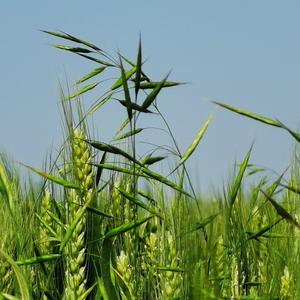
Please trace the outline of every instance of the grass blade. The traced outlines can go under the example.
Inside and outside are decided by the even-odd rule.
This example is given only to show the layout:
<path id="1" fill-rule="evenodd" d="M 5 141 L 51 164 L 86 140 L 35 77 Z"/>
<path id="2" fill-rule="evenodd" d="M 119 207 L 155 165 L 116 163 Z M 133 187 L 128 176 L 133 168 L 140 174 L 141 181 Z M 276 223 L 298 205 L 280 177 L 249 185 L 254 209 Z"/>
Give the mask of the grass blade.
<path id="1" fill-rule="evenodd" d="M 202 128 L 201 128 L 193 142 L 182 157 L 180 161 L 179 165 L 183 164 L 193 153 L 199 144 L 207 130 L 212 120 L 212 114 L 207 120 Z"/>
<path id="2" fill-rule="evenodd" d="M 106 240 L 116 236 L 124 233 L 141 225 L 151 219 L 154 216 L 149 216 L 144 218 L 136 220 L 137 221 L 132 221 L 123 224 L 110 230 L 109 232 L 105 234 L 104 239 Z"/>
<path id="3" fill-rule="evenodd" d="M 65 180 L 54 176 L 46 173 L 44 172 L 29 166 L 25 166 L 30 169 L 34 172 L 38 174 L 46 179 L 58 184 L 67 188 L 79 189 L 81 188 L 77 183 L 71 182 Z"/>
<path id="4" fill-rule="evenodd" d="M 44 255 L 36 257 L 34 257 L 26 259 L 16 261 L 16 264 L 19 265 L 29 265 L 41 263 L 50 261 L 55 260 L 61 257 L 61 254 L 47 254 L 49 255 Z"/>
<path id="5" fill-rule="evenodd" d="M 106 68 L 107 67 L 101 67 L 94 69 L 94 70 L 83 77 L 76 82 L 76 84 L 80 84 L 99 74 L 103 72 Z"/>
<path id="6" fill-rule="evenodd" d="M 152 214 L 157 216 L 162 219 L 163 219 L 162 215 L 157 212 L 156 211 L 156 210 L 152 208 L 148 205 L 146 204 L 142 201 L 135 197 L 134 197 L 125 191 L 125 190 L 118 188 L 117 189 L 125 198 L 134 203 L 140 207 L 146 210 Z"/>
<path id="7" fill-rule="evenodd" d="M 70 40 L 70 41 L 82 44 L 91 48 L 97 51 L 99 51 L 104 52 L 100 48 L 93 44 L 85 41 L 69 34 L 63 32 L 61 33 L 54 32 L 43 30 L 41 30 L 41 31 L 50 35 L 58 37 L 66 40 Z"/>
<path id="8" fill-rule="evenodd" d="M 86 140 L 86 142 L 96 149 L 106 152 L 112 153 L 118 155 L 120 155 L 137 164 L 141 166 L 142 164 L 129 154 L 123 150 L 119 149 L 121 148 L 115 147 L 115 146 L 100 142 Z"/>
<path id="9" fill-rule="evenodd" d="M 143 107 L 133 102 L 132 101 L 129 105 L 126 101 L 122 100 L 118 100 L 123 106 L 128 107 L 128 106 L 132 109 L 130 110 L 134 110 L 145 113 L 153 113 L 150 110 L 146 109 Z"/>
<path id="10" fill-rule="evenodd" d="M 143 103 L 142 106 L 144 109 L 147 109 L 155 100 L 157 96 L 161 90 L 169 75 L 169 73 L 151 92 L 146 98 Z"/>
<path id="11" fill-rule="evenodd" d="M 230 193 L 229 203 L 230 205 L 230 212 L 232 208 L 237 196 L 238 192 L 240 188 L 243 177 L 248 165 L 249 160 L 253 145 L 248 152 L 245 157 L 237 175 Z"/>
<path id="12" fill-rule="evenodd" d="M 72 52 L 77 53 L 83 53 L 88 54 L 86 53 L 91 53 L 92 51 L 85 48 L 77 47 L 73 47 L 62 45 L 53 45 L 53 47 L 58 49 Z"/>
<path id="13" fill-rule="evenodd" d="M 125 139 L 132 136 L 137 134 L 144 130 L 144 128 L 137 128 L 133 130 L 132 130 L 121 135 L 115 138 L 114 141 L 118 141 L 124 139 Z"/>
<path id="14" fill-rule="evenodd" d="M 215 104 L 226 109 L 239 114 L 253 119 L 266 124 L 269 125 L 277 127 L 282 128 L 282 124 L 278 121 L 274 120 L 261 116 L 260 115 L 245 111 L 235 107 L 224 104 L 219 102 L 213 101 Z"/>
<path id="15" fill-rule="evenodd" d="M 96 188 L 98 186 L 100 181 L 103 169 L 104 168 L 98 167 L 97 166 L 97 171 L 95 181 Z M 102 156 L 100 163 L 100 164 L 104 164 L 107 156 L 107 152 L 105 151 Z"/>
<path id="16" fill-rule="evenodd" d="M 141 37 L 140 35 L 139 41 L 139 45 L 137 59 L 136 68 L 135 85 L 135 93 L 136 97 L 137 97 L 140 87 L 141 82 L 142 66 L 142 48 Z"/>
<path id="17" fill-rule="evenodd" d="M 145 157 L 142 162 L 143 165 L 151 165 L 162 160 L 166 158 L 166 156 L 163 156 L 153 157 L 150 155 L 149 155 Z"/>
<path id="18" fill-rule="evenodd" d="M 20 291 L 21 297 L 22 300 L 30 300 L 31 298 L 29 290 L 29 287 L 23 274 L 21 270 L 14 260 L 8 255 L 1 250 L 0 249 L 0 254 L 11 266 L 16 276 Z"/>
<path id="19" fill-rule="evenodd" d="M 144 90 L 147 89 L 152 89 L 156 88 L 162 83 L 160 82 L 142 82 L 144 83 L 140 83 L 140 87 L 139 88 Z M 184 84 L 184 83 L 173 82 L 169 81 L 165 81 L 162 86 L 162 88 L 172 87 Z"/>
<path id="20" fill-rule="evenodd" d="M 298 228 L 300 228 L 300 226 L 298 222 L 280 205 L 265 192 L 262 189 L 261 191 L 264 195 L 271 203 L 279 215 L 285 219 L 290 223 Z"/>
<path id="21" fill-rule="evenodd" d="M 70 100 L 79 96 L 95 88 L 99 83 L 99 82 L 95 83 L 92 83 L 83 87 L 83 88 L 74 94 L 66 98 L 68 100 Z"/>
<path id="22" fill-rule="evenodd" d="M 120 65 L 122 80 L 123 89 L 125 98 L 125 105 L 127 109 L 128 117 L 131 122 L 132 119 L 132 114 L 131 99 L 129 91 L 127 79 L 126 74 L 122 63 L 121 56 L 120 59 Z"/>
<path id="23" fill-rule="evenodd" d="M 112 85 L 111 90 L 114 90 L 122 86 L 123 82 L 123 80 L 122 76 Z M 128 82 L 128 78 L 129 79 L 134 75 L 136 71 L 136 67 L 133 67 L 133 68 L 125 73 L 126 82 L 127 80 Z"/>
<path id="24" fill-rule="evenodd" d="M 96 112 L 99 108 L 100 108 L 111 98 L 112 94 L 112 93 L 110 94 L 106 97 L 91 107 L 92 108 L 88 111 L 87 116 L 89 116 Z"/>

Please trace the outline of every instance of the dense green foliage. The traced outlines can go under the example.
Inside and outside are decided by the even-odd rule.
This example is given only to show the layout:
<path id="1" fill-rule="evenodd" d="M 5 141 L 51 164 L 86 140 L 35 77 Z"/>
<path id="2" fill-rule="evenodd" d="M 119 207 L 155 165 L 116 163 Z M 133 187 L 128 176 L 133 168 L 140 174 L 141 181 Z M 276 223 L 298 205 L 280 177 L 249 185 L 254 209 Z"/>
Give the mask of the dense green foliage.
<path id="1" fill-rule="evenodd" d="M 299 162 L 295 159 L 289 172 L 288 181 L 283 174 L 273 182 L 261 170 L 250 164 L 251 148 L 241 163 L 236 166 L 232 180 L 219 192 L 204 198 L 195 194 L 185 165 L 206 133 L 212 120 L 211 115 L 199 131 L 191 145 L 184 153 L 180 152 L 170 128 L 158 108 L 156 99 L 162 90 L 180 84 L 168 80 L 168 75 L 162 81 L 153 81 L 143 70 L 142 47 L 139 43 L 137 57 L 133 62 L 120 53 L 116 59 L 95 45 L 68 34 L 45 32 L 51 35 L 72 42 L 75 46 L 56 45 L 60 50 L 68 51 L 87 59 L 98 67 L 77 81 L 79 90 L 61 100 L 65 118 L 65 139 L 58 156 L 50 160 L 43 171 L 28 167 L 33 173 L 37 173 L 43 181 L 38 187 L 29 180 L 23 184 L 14 167 L 2 155 L 0 162 L 0 299 L 101 299 L 105 300 L 126 299 L 300 299 L 299 264 L 300 253 L 299 226 Z M 118 101 L 126 109 L 127 117 L 110 143 L 94 140 L 89 131 L 88 118 L 109 101 Z M 173 143 L 169 148 L 150 145 L 148 153 L 142 156 L 138 152 L 136 138 L 144 133 L 144 128 L 138 128 L 139 118 L 154 114 L 163 120 Z M 100 87 L 100 81 L 85 84 L 108 71 L 116 72 L 118 78 L 104 94 L 84 113 L 78 97 Z M 216 103 L 224 108 L 269 125 L 284 129 L 299 142 L 299 135 L 279 122 L 220 103 Z M 178 165 L 168 176 L 158 173 L 156 166 L 170 157 L 177 158 Z M 255 174 L 260 180 L 245 192 L 244 181 Z"/>

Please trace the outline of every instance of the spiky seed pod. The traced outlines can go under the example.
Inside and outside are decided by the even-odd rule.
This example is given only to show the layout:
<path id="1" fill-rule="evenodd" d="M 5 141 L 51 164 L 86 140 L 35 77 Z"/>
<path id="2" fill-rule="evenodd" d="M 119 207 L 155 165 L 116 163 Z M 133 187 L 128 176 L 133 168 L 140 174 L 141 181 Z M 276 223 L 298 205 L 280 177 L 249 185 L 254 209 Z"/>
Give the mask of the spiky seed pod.
<path id="1" fill-rule="evenodd" d="M 181 272 L 167 271 L 164 277 L 161 278 L 163 278 L 162 289 L 161 294 L 162 292 L 162 299 L 179 299 L 182 297 L 182 293 L 181 284 L 183 280 Z M 177 269 L 180 267 L 179 262 L 179 257 L 178 257 L 175 245 L 175 241 L 173 236 L 169 230 L 166 237 L 168 253 L 167 262 L 169 266 L 173 269 Z"/>
<path id="2" fill-rule="evenodd" d="M 75 129 L 73 132 L 71 145 L 73 157 L 73 172 L 75 180 L 81 185 L 81 191 L 70 190 L 68 193 L 67 212 L 68 210 L 67 221 L 67 227 L 71 224 L 75 217 L 79 206 L 92 200 L 93 196 L 93 182 L 94 178 L 91 164 L 92 157 L 88 146 L 85 140 L 85 135 L 82 129 Z M 86 290 L 86 268 L 85 264 L 86 260 L 85 234 L 86 222 L 86 216 L 83 216 L 78 223 L 67 245 L 64 249 L 65 259 L 66 257 L 65 270 L 65 296 L 66 300 L 79 299 Z"/>
<path id="3" fill-rule="evenodd" d="M 293 282 L 292 277 L 290 274 L 287 266 L 285 266 L 283 274 L 281 278 L 280 298 L 282 300 L 289 300 L 293 299 L 293 286 L 292 288 Z"/>
<path id="4" fill-rule="evenodd" d="M 47 211 L 51 211 L 51 198 L 50 191 L 46 190 L 42 199 L 41 206 L 40 216 L 45 224 L 50 226 L 50 228 L 52 224 L 52 220 Z M 42 254 L 46 254 L 51 253 L 49 237 L 49 230 L 42 224 L 40 225 L 39 236 L 39 245 L 40 251 Z"/>

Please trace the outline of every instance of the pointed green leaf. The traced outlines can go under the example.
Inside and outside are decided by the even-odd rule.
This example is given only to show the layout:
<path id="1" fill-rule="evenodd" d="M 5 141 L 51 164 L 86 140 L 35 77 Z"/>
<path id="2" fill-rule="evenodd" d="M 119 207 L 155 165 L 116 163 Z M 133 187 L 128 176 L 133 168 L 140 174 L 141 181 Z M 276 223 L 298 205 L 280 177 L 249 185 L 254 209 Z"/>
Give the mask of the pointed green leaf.
<path id="1" fill-rule="evenodd" d="M 143 108 L 147 109 L 155 100 L 157 96 L 161 90 L 169 75 L 169 74 L 156 86 L 146 98 L 143 103 L 142 106 Z"/>
<path id="2" fill-rule="evenodd" d="M 220 213 L 215 213 L 217 214 L 214 214 L 204 219 L 200 222 L 197 222 L 194 229 L 191 231 L 193 231 L 197 230 L 202 229 L 213 221 Z"/>
<path id="3" fill-rule="evenodd" d="M 142 167 L 141 170 L 144 173 L 150 177 L 150 178 L 155 179 L 155 180 L 165 184 L 166 185 L 190 197 L 192 197 L 187 192 L 163 176 L 145 167 Z"/>
<path id="4" fill-rule="evenodd" d="M 11 266 L 16 276 L 17 281 L 19 286 L 21 297 L 22 300 L 28 300 L 32 299 L 30 295 L 29 289 L 29 285 L 28 285 L 24 276 L 20 268 L 16 263 L 10 256 L 5 253 L 0 249 L 0 254 Z"/>
<path id="5" fill-rule="evenodd" d="M 102 211 L 100 211 L 100 210 L 93 207 L 89 207 L 91 206 L 87 207 L 87 210 L 93 213 L 98 215 L 107 217 L 108 218 L 113 218 L 113 216 L 106 213 Z"/>
<path id="6" fill-rule="evenodd" d="M 29 259 L 24 259 L 16 261 L 16 264 L 19 265 L 29 265 L 41 263 L 50 261 L 55 260 L 56 260 L 61 257 L 61 254 L 47 254 L 49 255 L 44 255 L 36 257 L 28 258 Z"/>
<path id="7" fill-rule="evenodd" d="M 97 171 L 95 181 L 96 187 L 98 186 L 100 181 L 103 169 L 104 168 L 98 167 L 97 166 Z M 107 156 L 107 152 L 105 151 L 102 156 L 100 163 L 100 164 L 104 164 Z"/>
<path id="8" fill-rule="evenodd" d="M 271 203 L 279 215 L 285 219 L 290 223 L 298 228 L 300 228 L 300 226 L 298 222 L 280 205 L 274 200 L 265 192 L 262 189 L 261 191 L 264 195 Z"/>
<path id="9" fill-rule="evenodd" d="M 61 33 L 54 32 L 43 30 L 41 30 L 41 31 L 50 35 L 51 35 L 68 40 L 85 45 L 97 51 L 104 51 L 95 45 L 78 38 L 69 34 L 63 32 Z"/>
<path id="10" fill-rule="evenodd" d="M 44 172 L 29 166 L 25 166 L 30 169 L 34 172 L 38 174 L 46 179 L 50 180 L 51 181 L 67 188 L 80 189 L 81 187 L 76 183 L 70 182 L 60 178 L 54 176 L 46 173 Z"/>
<path id="11" fill-rule="evenodd" d="M 126 192 L 126 191 L 120 188 L 117 188 L 117 189 L 120 193 L 123 196 L 127 199 L 135 204 L 140 207 L 146 210 L 152 214 L 157 216 L 162 219 L 163 219 L 162 215 L 159 213 L 153 208 L 146 204 L 142 201 Z"/>
<path id="12" fill-rule="evenodd" d="M 127 108 L 128 107 L 132 110 L 134 110 L 145 113 L 153 113 L 150 110 L 146 109 L 143 107 L 133 102 L 132 102 L 129 104 L 127 104 L 129 103 L 123 100 L 118 100 L 121 104 Z"/>
<path id="13" fill-rule="evenodd" d="M 280 219 L 275 222 L 275 223 L 265 226 L 256 232 L 254 233 L 250 232 L 246 232 L 249 234 L 249 238 L 248 238 L 249 240 L 254 239 L 258 240 L 259 237 L 262 236 L 271 229 L 283 219 Z"/>
<path id="14" fill-rule="evenodd" d="M 125 139 L 132 136 L 137 134 L 141 132 L 141 130 L 142 132 L 144 128 L 137 128 L 133 130 L 132 130 L 121 135 L 115 138 L 114 141 L 118 141 L 124 139 Z"/>
<path id="15" fill-rule="evenodd" d="M 80 53 L 74 53 L 76 54 L 87 59 L 92 61 L 103 65 L 107 67 L 116 67 L 116 66 L 112 64 L 102 60 L 94 58 L 94 57 Z"/>
<path id="16" fill-rule="evenodd" d="M 126 118 L 115 133 L 115 135 L 117 135 L 122 131 L 123 131 L 126 126 L 130 123 L 128 117 L 127 120 Z"/>
<path id="17" fill-rule="evenodd" d="M 300 194 L 300 188 L 296 186 L 285 185 L 285 184 L 280 183 L 281 186 L 297 194 Z"/>
<path id="18" fill-rule="evenodd" d="M 261 116 L 260 115 L 245 111 L 235 107 L 224 104 L 219 102 L 213 101 L 215 104 L 229 110 L 239 114 L 253 119 L 266 124 L 277 127 L 282 128 L 282 126 L 280 122 Z"/>
<path id="19" fill-rule="evenodd" d="M 201 128 L 193 142 L 182 157 L 180 161 L 179 165 L 183 164 L 192 154 L 195 150 L 198 145 L 206 132 L 212 120 L 212 114 L 207 120 L 202 128 Z"/>
<path id="20" fill-rule="evenodd" d="M 137 97 L 140 87 L 141 80 L 142 66 L 142 48 L 141 37 L 140 35 L 139 44 L 137 59 L 136 68 L 135 85 L 135 93 L 136 97 Z"/>
<path id="21" fill-rule="evenodd" d="M 67 100 L 70 100 L 79 96 L 95 88 L 99 83 L 98 81 L 97 83 L 93 83 L 83 87 L 83 88 L 74 94 L 68 97 L 67 96 Z"/>
<path id="22" fill-rule="evenodd" d="M 93 114 L 94 113 L 100 108 L 111 98 L 112 94 L 112 93 L 110 94 L 106 97 L 91 107 L 91 108 L 88 112 L 87 114 L 88 116 Z"/>
<path id="23" fill-rule="evenodd" d="M 99 74 L 103 72 L 106 68 L 107 67 L 101 67 L 94 69 L 94 70 L 80 79 L 76 82 L 76 84 L 80 84 Z"/>
<path id="24" fill-rule="evenodd" d="M 122 76 L 112 85 L 111 90 L 114 90 L 122 86 L 123 82 Z M 133 68 L 125 73 L 125 75 L 126 81 L 132 77 L 135 73 L 136 71 L 136 67 L 133 67 Z"/>
<path id="25" fill-rule="evenodd" d="M 124 68 L 122 62 L 121 57 L 120 59 L 120 63 L 121 75 L 123 88 L 125 99 L 125 105 L 127 109 L 128 117 L 131 122 L 132 119 L 132 114 L 131 99 L 129 91 L 127 79 Z"/>
<path id="26" fill-rule="evenodd" d="M 77 53 L 90 53 L 93 51 L 84 48 L 78 47 L 73 47 L 61 45 L 54 45 L 52 46 L 58 49 L 72 52 Z"/>
<path id="27" fill-rule="evenodd" d="M 153 157 L 150 155 L 149 155 L 145 157 L 142 162 L 143 165 L 151 165 L 162 160 L 166 158 L 166 156 L 163 156 Z"/>
<path id="28" fill-rule="evenodd" d="M 106 235 L 105 233 L 104 240 L 109 239 L 116 236 L 124 233 L 132 229 L 137 227 L 151 219 L 154 216 L 150 216 L 145 218 L 144 218 L 136 220 L 137 221 L 132 221 L 123 224 L 110 230 Z"/>
<path id="29" fill-rule="evenodd" d="M 112 266 L 111 263 L 111 255 L 113 248 L 113 242 L 112 240 L 108 238 L 109 239 L 104 239 L 103 244 L 102 254 L 101 261 L 100 259 L 102 278 L 101 276 L 102 282 L 103 284 L 100 285 L 101 289 L 101 291 L 103 290 L 105 297 L 105 299 L 114 300 L 118 300 L 118 299 L 116 291 L 114 284 L 112 280 L 111 271 Z"/>
<path id="30" fill-rule="evenodd" d="M 96 149 L 106 152 L 112 153 L 118 155 L 120 155 L 135 163 L 139 165 L 143 165 L 142 164 L 129 154 L 123 150 L 115 146 L 100 142 L 86 140 L 86 142 Z"/>
<path id="31" fill-rule="evenodd" d="M 253 146 L 252 145 L 250 149 L 248 152 L 245 157 L 237 175 L 237 176 L 231 189 L 229 201 L 230 207 L 230 211 L 236 199 L 238 192 L 240 188 L 243 177 L 246 170 L 248 166 L 248 161 L 249 163 L 250 156 L 252 149 Z"/>
<path id="32" fill-rule="evenodd" d="M 162 83 L 160 82 L 145 82 L 140 84 L 140 89 L 153 89 L 160 85 Z M 162 86 L 162 88 L 172 87 L 184 84 L 184 83 L 175 82 L 165 81 Z"/>

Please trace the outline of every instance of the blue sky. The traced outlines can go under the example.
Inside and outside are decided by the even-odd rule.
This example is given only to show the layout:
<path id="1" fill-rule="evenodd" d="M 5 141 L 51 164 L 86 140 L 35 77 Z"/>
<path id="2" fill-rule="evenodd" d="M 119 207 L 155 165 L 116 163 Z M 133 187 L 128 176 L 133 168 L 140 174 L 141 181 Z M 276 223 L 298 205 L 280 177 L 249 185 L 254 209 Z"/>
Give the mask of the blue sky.
<path id="1" fill-rule="evenodd" d="M 11 1 L 1 2 L 0 15 L 1 23 L 0 78 L 1 82 L 0 111 L 0 149 L 10 155 L 13 159 L 35 167 L 41 167 L 48 152 L 57 150 L 62 138 L 62 119 L 60 111 L 59 81 L 72 83 L 93 68 L 92 64 L 66 53 L 53 49 L 49 45 L 60 41 L 40 33 L 38 29 L 57 31 L 62 30 L 88 40 L 114 54 L 119 50 L 130 57 L 135 58 L 140 31 L 142 36 L 144 56 L 148 58 L 145 68 L 153 78 L 159 80 L 172 68 L 171 79 L 191 83 L 164 92 L 159 102 L 182 150 L 186 149 L 209 114 L 214 111 L 213 123 L 190 163 L 195 182 L 204 187 L 222 182 L 227 176 L 235 160 L 240 161 L 254 140 L 255 143 L 251 162 L 280 172 L 288 166 L 294 144 L 291 138 L 281 131 L 262 125 L 214 107 L 208 100 L 217 100 L 271 117 L 277 118 L 296 130 L 299 125 L 300 75 L 300 36 L 299 1 L 230 1 L 157 1 L 88 1 L 77 3 L 73 1 Z M 95 116 L 94 123 L 98 137 L 108 142 L 117 120 L 122 120 L 122 115 L 113 105 Z M 156 138 L 158 143 L 168 143 L 166 137 L 150 133 L 150 138 Z M 82 101 L 90 101 L 88 94 Z"/>

